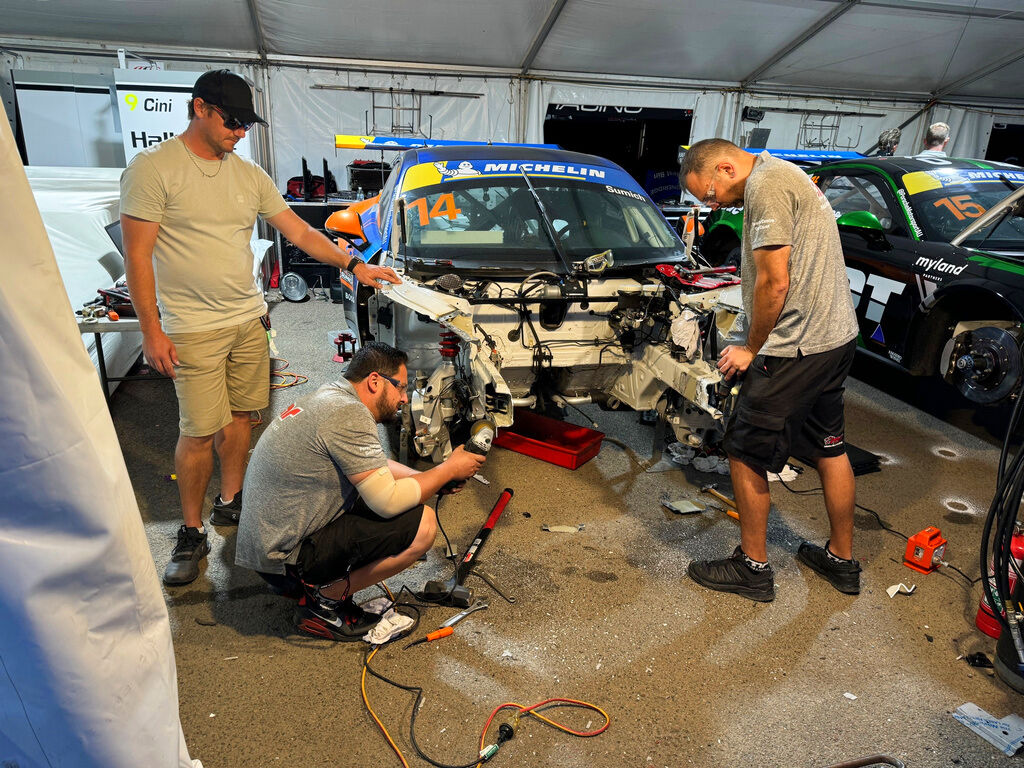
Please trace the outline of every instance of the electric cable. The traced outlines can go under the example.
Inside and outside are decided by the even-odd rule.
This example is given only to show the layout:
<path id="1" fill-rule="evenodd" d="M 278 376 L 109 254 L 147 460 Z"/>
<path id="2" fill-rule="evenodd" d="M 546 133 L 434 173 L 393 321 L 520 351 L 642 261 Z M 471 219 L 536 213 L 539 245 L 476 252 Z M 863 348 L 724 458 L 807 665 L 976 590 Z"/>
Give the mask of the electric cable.
<path id="1" fill-rule="evenodd" d="M 483 581 L 497 594 L 504 600 L 510 604 L 514 604 L 516 600 L 506 595 L 501 589 L 497 587 L 491 579 L 477 568 L 475 568 L 469 571 L 468 577 L 476 577 Z"/>
<path id="2" fill-rule="evenodd" d="M 443 494 L 438 493 L 435 502 L 435 517 L 438 527 L 441 532 L 446 544 L 446 553 L 454 553 L 454 550 L 441 522 L 440 513 L 440 507 Z M 450 555 L 446 554 L 446 559 L 451 559 L 457 555 L 452 554 Z"/>
<path id="3" fill-rule="evenodd" d="M 1008 424 L 999 459 L 996 488 L 984 525 L 979 553 L 979 560 L 982 574 L 992 574 L 995 582 L 995 591 L 989 578 L 983 578 L 982 582 L 985 596 L 991 606 L 1009 606 L 1011 597 L 1009 578 L 1011 569 L 1019 573 L 1012 549 L 1012 540 L 1018 524 L 1018 513 L 1024 488 L 1024 448 L 1018 450 L 1011 460 L 1010 452 L 1012 443 L 1020 422 L 1024 400 L 1024 383 L 1014 395 L 1017 399 Z M 1015 619 L 1011 622 L 1003 612 L 996 610 L 995 615 L 1004 629 L 1013 635 L 1015 644 L 1019 643 L 1018 625 Z"/>
<path id="4" fill-rule="evenodd" d="M 304 375 L 285 370 L 289 366 L 289 362 L 282 358 L 273 357 L 271 360 L 271 368 L 270 373 L 271 381 L 270 388 L 273 390 L 282 389 L 303 384 L 308 382 L 308 377 Z M 275 376 L 283 380 L 279 382 L 272 381 Z M 283 363 L 274 367 L 275 362 Z"/>
<path id="5" fill-rule="evenodd" d="M 371 667 L 370 663 L 382 646 L 379 646 L 366 654 L 364 658 L 362 678 L 364 682 L 363 689 L 364 702 L 369 710 L 369 704 L 365 692 L 365 676 L 367 672 L 374 677 L 399 689 L 416 694 L 410 719 L 410 741 L 415 751 L 421 758 L 437 768 L 475 768 L 479 762 L 479 757 L 472 762 L 458 765 L 452 765 L 438 761 L 425 754 L 419 746 L 415 734 L 415 722 L 423 697 L 423 689 L 417 686 L 411 686 L 405 685 L 386 677 Z M 383 725 L 370 710 L 375 721 L 406 768 L 408 764 L 398 747 L 394 743 Z"/>
<path id="6" fill-rule="evenodd" d="M 511 735 L 499 739 L 499 744 L 514 736 L 514 730 L 523 715 L 530 715 L 558 730 L 582 738 L 590 738 L 602 734 L 610 725 L 610 717 L 603 709 L 591 703 L 567 698 L 550 698 L 530 706 L 509 702 L 501 704 L 492 711 L 485 724 L 480 738 L 480 753 L 472 762 L 460 764 L 448 764 L 435 759 L 423 752 L 416 739 L 415 726 L 417 715 L 422 705 L 424 691 L 421 687 L 402 684 L 385 676 L 369 664 L 383 646 L 377 646 L 365 655 L 361 679 L 361 687 L 364 704 L 373 719 L 404 766 L 409 767 L 406 759 L 370 706 L 365 685 L 366 673 L 401 690 L 416 694 L 411 711 L 409 736 L 410 742 L 418 756 L 436 768 L 478 768 L 493 756 L 497 748 L 489 755 L 483 757 L 487 734 L 494 719 L 501 710 L 512 708 L 516 709 Z M 539 713 L 557 707 L 565 707 L 587 709 L 598 713 L 606 720 L 599 728 L 588 731 L 578 731 Z"/>
<path id="7" fill-rule="evenodd" d="M 854 503 L 856 508 L 868 513 L 873 516 L 881 529 L 891 534 L 901 537 L 904 541 L 909 541 L 909 537 L 902 532 L 886 524 L 875 510 L 860 504 Z M 967 582 L 970 587 L 981 581 L 982 577 L 974 579 L 957 567 L 943 560 L 942 565 L 955 571 L 961 575 Z M 803 490 L 797 490 L 790 487 L 785 481 L 780 478 L 779 482 L 790 492 L 794 494 L 824 493 L 821 487 Z M 955 581 L 957 581 L 939 569 L 938 572 Z"/>

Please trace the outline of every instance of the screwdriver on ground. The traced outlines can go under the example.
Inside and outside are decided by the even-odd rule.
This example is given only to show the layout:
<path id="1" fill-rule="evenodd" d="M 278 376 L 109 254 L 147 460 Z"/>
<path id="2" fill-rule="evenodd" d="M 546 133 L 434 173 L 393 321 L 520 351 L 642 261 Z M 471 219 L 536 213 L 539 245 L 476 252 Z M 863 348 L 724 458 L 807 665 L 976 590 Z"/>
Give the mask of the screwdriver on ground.
<path id="1" fill-rule="evenodd" d="M 406 649 L 419 644 L 429 642 L 446 637 L 454 633 L 454 627 L 448 626 L 429 633 L 424 638 L 414 641 L 406 646 Z"/>

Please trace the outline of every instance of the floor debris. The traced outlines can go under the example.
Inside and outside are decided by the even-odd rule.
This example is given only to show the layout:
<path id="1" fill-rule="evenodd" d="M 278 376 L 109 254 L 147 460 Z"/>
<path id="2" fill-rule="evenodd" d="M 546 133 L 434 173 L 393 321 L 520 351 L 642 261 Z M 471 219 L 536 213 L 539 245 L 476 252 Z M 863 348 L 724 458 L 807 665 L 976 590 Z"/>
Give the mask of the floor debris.
<path id="1" fill-rule="evenodd" d="M 663 506 L 671 512 L 678 514 L 691 514 L 705 511 L 706 507 L 696 503 L 688 498 L 684 498 L 674 500 L 664 501 Z"/>
<path id="2" fill-rule="evenodd" d="M 997 719 L 986 711 L 972 703 L 968 702 L 957 708 L 953 714 L 955 719 L 1001 750 L 1006 756 L 1013 756 L 1024 743 L 1024 719 L 1015 714 L 1010 714 L 1001 719 Z"/>
<path id="3" fill-rule="evenodd" d="M 916 584 L 912 585 L 909 587 L 903 583 L 899 583 L 891 586 L 886 589 L 886 592 L 891 599 L 897 594 L 900 593 L 909 595 L 913 593 L 916 588 Z"/>
<path id="4" fill-rule="evenodd" d="M 542 524 L 541 529 L 548 532 L 569 533 L 576 533 L 584 530 L 585 524 L 580 523 L 574 526 L 568 525 L 556 525 L 552 526 L 547 524 Z"/>

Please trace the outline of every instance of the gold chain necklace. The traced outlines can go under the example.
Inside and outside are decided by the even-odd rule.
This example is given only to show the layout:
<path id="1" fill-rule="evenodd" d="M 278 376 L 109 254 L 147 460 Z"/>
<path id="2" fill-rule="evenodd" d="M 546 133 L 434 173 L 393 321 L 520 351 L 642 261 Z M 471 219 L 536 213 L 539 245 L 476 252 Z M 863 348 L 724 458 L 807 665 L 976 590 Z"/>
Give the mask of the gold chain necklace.
<path id="1" fill-rule="evenodd" d="M 186 150 L 188 156 L 191 161 L 198 171 L 206 178 L 212 178 L 218 175 L 223 165 L 224 160 L 223 155 L 220 159 L 220 162 L 217 169 L 213 174 L 209 174 L 204 171 L 197 161 L 197 157 L 188 147 L 184 139 L 179 137 L 183 146 Z"/>

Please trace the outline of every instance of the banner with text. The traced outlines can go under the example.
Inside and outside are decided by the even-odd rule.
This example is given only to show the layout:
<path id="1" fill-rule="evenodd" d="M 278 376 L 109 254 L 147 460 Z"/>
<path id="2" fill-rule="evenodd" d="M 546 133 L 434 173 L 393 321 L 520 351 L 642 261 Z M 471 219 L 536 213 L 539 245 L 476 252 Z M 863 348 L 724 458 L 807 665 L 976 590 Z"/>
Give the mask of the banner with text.
<path id="1" fill-rule="evenodd" d="M 136 154 L 184 131 L 188 123 L 187 107 L 195 80 L 202 72 L 166 71 L 115 70 L 116 103 L 124 148 L 126 164 L 131 162 Z M 235 152 L 246 158 L 251 158 L 250 140 L 248 136 L 236 145 Z"/>

